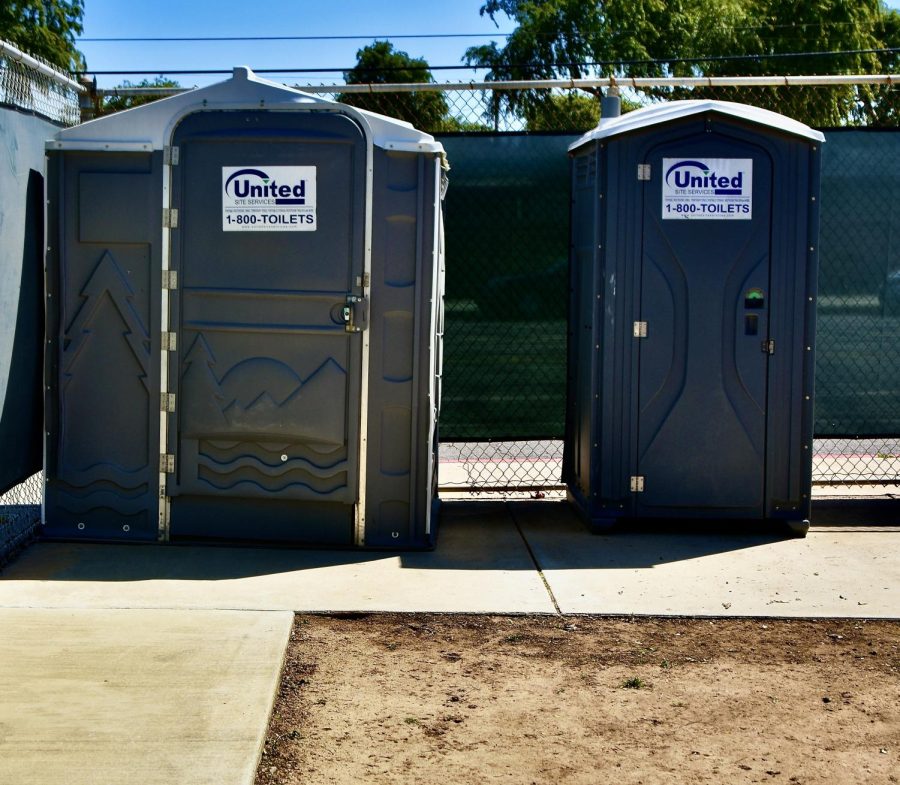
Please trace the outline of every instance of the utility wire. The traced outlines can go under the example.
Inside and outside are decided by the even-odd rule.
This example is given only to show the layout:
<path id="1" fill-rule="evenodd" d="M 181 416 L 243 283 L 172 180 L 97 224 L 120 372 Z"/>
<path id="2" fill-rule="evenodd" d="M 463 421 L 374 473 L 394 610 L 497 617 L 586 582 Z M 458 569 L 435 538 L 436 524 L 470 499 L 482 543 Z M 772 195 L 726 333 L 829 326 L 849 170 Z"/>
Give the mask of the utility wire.
<path id="1" fill-rule="evenodd" d="M 506 63 L 428 66 L 427 70 L 433 71 L 456 70 L 492 70 L 496 69 L 534 71 L 550 68 L 585 68 L 592 67 L 652 65 L 664 66 L 677 63 L 690 64 L 717 62 L 765 61 L 772 59 L 836 57 L 857 54 L 895 54 L 900 52 L 900 47 L 830 51 L 775 53 L 654 59 L 581 62 L 564 62 L 548 64 L 510 64 Z M 232 73 L 232 69 L 163 69 L 154 68 L 139 70 L 89 70 L 71 72 L 77 76 L 90 75 L 137 75 L 156 74 L 179 75 L 219 75 Z M 265 74 L 345 73 L 355 70 L 355 66 L 326 68 L 283 68 L 253 69 L 256 73 Z M 377 68 L 366 68 L 367 72 L 384 73 L 409 70 L 409 66 L 388 66 Z"/>
<path id="2" fill-rule="evenodd" d="M 247 41 L 297 41 L 362 40 L 426 39 L 471 38 L 481 37 L 485 38 L 508 37 L 513 33 L 494 32 L 496 33 L 461 33 L 427 34 L 373 35 L 332 35 L 310 36 L 208 36 L 186 37 L 114 37 L 78 38 L 75 43 L 88 42 L 224 42 Z"/>
<path id="3" fill-rule="evenodd" d="M 516 32 L 503 32 L 499 31 L 489 33 L 438 33 L 375 35 L 307 35 L 285 36 L 195 36 L 173 37 L 83 37 L 77 39 L 77 43 L 86 42 L 96 43 L 175 42 L 227 42 L 250 41 L 305 41 L 427 39 L 474 38 L 511 37 Z M 725 32 L 767 31 L 785 29 L 797 29 L 859 26 L 857 22 L 823 21 L 800 23 L 766 24 L 728 27 L 723 26 L 716 29 Z M 555 33 L 534 33 L 538 37 L 555 38 Z"/>

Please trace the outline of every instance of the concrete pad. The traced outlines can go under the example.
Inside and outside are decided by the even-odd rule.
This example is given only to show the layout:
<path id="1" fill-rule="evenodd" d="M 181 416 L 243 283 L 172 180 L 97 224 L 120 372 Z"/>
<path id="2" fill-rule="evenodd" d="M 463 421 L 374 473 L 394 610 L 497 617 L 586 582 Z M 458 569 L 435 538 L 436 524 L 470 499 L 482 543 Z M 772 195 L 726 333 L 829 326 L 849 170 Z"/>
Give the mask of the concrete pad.
<path id="1" fill-rule="evenodd" d="M 0 785 L 174 785 L 249 785 L 253 782 L 292 622 L 291 613 L 132 611 L 84 611 L 3 609 L 0 618 Z"/>
<path id="2" fill-rule="evenodd" d="M 591 535 L 573 511 L 565 503 L 519 502 L 510 504 L 562 613 L 710 616 L 853 617 L 900 618 L 900 531 L 859 531 L 843 528 L 812 530 L 806 539 L 792 539 L 776 534 L 713 534 L 619 531 L 609 535 Z"/>
<path id="3" fill-rule="evenodd" d="M 42 543 L 32 547 L 0 576 L 0 607 L 230 609 L 320 611 L 402 611 L 494 613 L 554 613 L 554 607 L 524 543 L 503 503 L 445 503 L 438 547 L 434 552 L 405 553 L 221 547 Z"/>

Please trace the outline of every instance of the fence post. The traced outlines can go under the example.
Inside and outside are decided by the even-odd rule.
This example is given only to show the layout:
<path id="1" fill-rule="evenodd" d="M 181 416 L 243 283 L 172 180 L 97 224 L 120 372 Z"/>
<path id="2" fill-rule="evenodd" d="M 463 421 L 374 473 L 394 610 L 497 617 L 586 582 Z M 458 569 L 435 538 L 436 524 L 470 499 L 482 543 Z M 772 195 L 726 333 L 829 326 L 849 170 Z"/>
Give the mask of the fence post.
<path id="1" fill-rule="evenodd" d="M 82 76 L 79 81 L 85 89 L 79 96 L 80 118 L 82 123 L 93 119 L 99 116 L 100 112 L 100 101 L 97 91 L 97 83 L 96 78 L 92 79 L 86 76 Z"/>

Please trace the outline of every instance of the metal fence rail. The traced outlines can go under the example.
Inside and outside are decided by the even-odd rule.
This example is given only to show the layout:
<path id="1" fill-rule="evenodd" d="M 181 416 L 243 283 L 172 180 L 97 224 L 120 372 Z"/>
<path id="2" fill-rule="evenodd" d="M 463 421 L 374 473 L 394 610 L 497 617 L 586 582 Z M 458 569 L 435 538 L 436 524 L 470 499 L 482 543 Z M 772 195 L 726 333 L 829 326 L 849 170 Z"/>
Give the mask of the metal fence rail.
<path id="1" fill-rule="evenodd" d="M 62 71 L 25 53 L 7 42 L 0 40 L 0 104 L 13 107 L 36 114 L 63 125 L 74 125 L 80 121 L 79 94 L 83 88 Z"/>

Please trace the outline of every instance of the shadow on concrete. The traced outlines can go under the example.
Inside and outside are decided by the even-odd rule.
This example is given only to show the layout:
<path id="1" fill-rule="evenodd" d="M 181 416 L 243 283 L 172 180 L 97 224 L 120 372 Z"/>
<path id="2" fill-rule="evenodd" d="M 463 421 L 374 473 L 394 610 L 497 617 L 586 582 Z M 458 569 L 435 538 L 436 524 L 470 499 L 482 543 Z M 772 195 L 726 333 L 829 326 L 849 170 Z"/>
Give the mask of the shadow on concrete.
<path id="1" fill-rule="evenodd" d="M 900 527 L 900 498 L 825 498 L 813 501 L 812 524 L 816 527 L 843 528 L 849 531 L 864 529 L 870 527 Z"/>
<path id="2" fill-rule="evenodd" d="M 494 571 L 532 571 L 537 567 L 559 569 L 633 569 L 782 543 L 791 540 L 781 531 L 761 530 L 758 524 L 678 521 L 630 523 L 611 534 L 592 535 L 565 501 L 460 501 L 445 503 L 437 548 L 430 552 L 332 550 L 214 545 L 152 545 L 69 543 L 40 543 L 27 551 L 0 575 L 0 581 L 65 581 L 134 582 L 157 580 L 227 581 L 242 578 L 354 566 L 393 561 L 399 570 Z M 377 569 L 390 569 L 389 563 Z"/>
<path id="3" fill-rule="evenodd" d="M 788 545 L 794 540 L 783 527 L 754 522 L 677 520 L 624 522 L 608 533 L 592 534 L 572 508 L 564 502 L 524 502 L 510 502 L 511 512 L 541 569 L 569 570 L 590 569 L 624 569 L 647 568 L 666 563 L 690 560 L 752 548 Z"/>
<path id="4" fill-rule="evenodd" d="M 453 503 L 444 505 L 437 547 L 432 551 L 409 552 L 320 549 L 247 544 L 129 544 L 69 542 L 38 542 L 0 573 L 0 584 L 5 581 L 73 581 L 134 582 L 156 580 L 182 580 L 221 581 L 252 577 L 394 561 L 400 569 L 427 570 L 474 570 L 519 571 L 534 570 L 535 566 L 503 502 L 480 502 L 460 505 Z"/>

